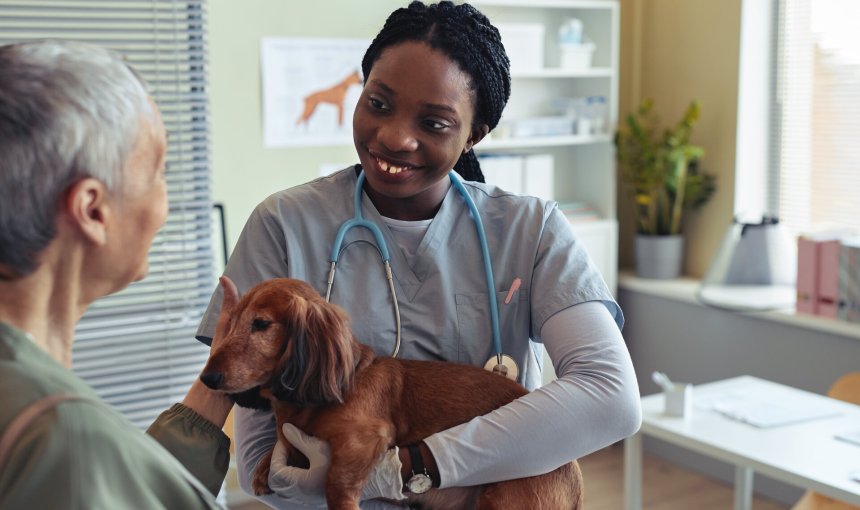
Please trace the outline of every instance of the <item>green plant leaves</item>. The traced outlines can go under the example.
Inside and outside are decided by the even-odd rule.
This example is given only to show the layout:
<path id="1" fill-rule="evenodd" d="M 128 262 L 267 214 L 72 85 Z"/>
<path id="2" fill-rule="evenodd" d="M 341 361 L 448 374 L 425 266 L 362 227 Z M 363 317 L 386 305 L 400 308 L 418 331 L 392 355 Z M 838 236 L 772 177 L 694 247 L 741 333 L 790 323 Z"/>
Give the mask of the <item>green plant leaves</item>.
<path id="1" fill-rule="evenodd" d="M 637 216 L 637 233 L 651 235 L 675 235 L 681 232 L 683 211 L 701 206 L 710 198 L 715 190 L 715 176 L 700 171 L 699 161 L 704 155 L 703 148 L 689 143 L 689 138 L 701 112 L 701 107 L 698 101 L 691 102 L 678 124 L 672 128 L 658 134 L 658 121 L 653 113 L 653 103 L 650 99 L 642 100 L 635 113 L 627 115 L 625 125 L 615 135 L 619 173 L 633 198 Z"/>

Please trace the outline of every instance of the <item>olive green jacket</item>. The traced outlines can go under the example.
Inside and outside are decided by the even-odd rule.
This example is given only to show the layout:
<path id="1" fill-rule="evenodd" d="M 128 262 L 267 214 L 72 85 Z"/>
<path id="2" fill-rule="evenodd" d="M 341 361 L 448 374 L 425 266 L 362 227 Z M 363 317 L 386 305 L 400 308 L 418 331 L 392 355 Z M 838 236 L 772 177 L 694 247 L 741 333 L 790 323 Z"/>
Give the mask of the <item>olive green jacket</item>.
<path id="1" fill-rule="evenodd" d="M 229 462 L 229 438 L 216 426 L 181 404 L 176 404 L 160 415 L 145 434 L 98 397 L 85 382 L 46 354 L 22 332 L 0 322 L 0 434 L 27 405 L 45 396 L 61 393 L 81 395 L 87 400 L 65 401 L 37 417 L 20 437 L 5 466 L 0 467 L 0 509 L 143 509 L 162 508 L 177 509 L 220 508 L 214 498 L 223 483 Z"/>

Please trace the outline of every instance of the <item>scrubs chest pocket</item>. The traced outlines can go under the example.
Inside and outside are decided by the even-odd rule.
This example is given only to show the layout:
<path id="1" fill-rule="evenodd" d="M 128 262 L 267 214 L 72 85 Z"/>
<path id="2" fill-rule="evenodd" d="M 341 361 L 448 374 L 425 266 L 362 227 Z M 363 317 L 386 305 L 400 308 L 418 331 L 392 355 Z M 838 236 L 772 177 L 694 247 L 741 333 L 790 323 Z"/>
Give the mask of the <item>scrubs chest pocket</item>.
<path id="1" fill-rule="evenodd" d="M 496 353 L 493 343 L 491 321 L 489 309 L 489 299 L 487 293 L 472 293 L 470 294 L 456 294 L 455 299 L 457 311 L 458 331 L 457 361 L 469 364 L 483 366 L 489 357 Z M 499 325 L 503 352 L 512 356 L 519 362 L 519 356 L 528 345 L 529 333 L 529 312 L 528 289 L 522 288 L 515 291 L 509 303 L 505 304 L 508 291 L 497 292 L 496 297 L 499 309 Z"/>

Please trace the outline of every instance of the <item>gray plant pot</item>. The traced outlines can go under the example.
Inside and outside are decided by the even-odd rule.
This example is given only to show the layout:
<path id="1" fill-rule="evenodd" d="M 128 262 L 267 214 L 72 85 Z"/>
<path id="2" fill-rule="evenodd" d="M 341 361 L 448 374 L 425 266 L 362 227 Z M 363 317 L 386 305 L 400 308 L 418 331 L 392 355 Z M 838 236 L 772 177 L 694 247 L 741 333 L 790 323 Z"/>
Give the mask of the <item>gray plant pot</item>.
<path id="1" fill-rule="evenodd" d="M 682 274 L 683 250 L 683 235 L 661 236 L 636 235 L 635 243 L 636 267 L 636 275 L 645 278 L 664 279 L 677 278 Z"/>

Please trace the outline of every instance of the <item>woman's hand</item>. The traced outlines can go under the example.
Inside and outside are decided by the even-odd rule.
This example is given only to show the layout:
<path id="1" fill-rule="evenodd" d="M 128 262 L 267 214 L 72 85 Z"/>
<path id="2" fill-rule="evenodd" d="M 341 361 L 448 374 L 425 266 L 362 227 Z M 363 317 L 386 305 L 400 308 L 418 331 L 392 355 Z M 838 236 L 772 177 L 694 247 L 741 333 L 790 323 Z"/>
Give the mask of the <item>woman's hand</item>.
<path id="1" fill-rule="evenodd" d="M 305 433 L 288 423 L 283 425 L 282 430 L 289 443 L 306 456 L 310 464 L 307 469 L 287 465 L 287 453 L 282 440 L 277 440 L 271 459 L 268 483 L 270 489 L 286 500 L 309 506 L 325 508 L 326 504 L 324 485 L 331 460 L 329 444 Z"/>
<path id="2" fill-rule="evenodd" d="M 286 450 L 280 440 L 276 444 L 271 460 L 268 483 L 270 488 L 277 494 L 287 500 L 309 506 L 325 508 L 326 504 L 325 493 L 325 482 L 331 459 L 330 447 L 327 443 L 304 433 L 291 424 L 287 423 L 282 426 L 283 433 L 289 443 L 306 456 L 309 462 L 309 468 L 305 469 L 287 465 Z M 362 491 L 361 500 L 380 498 L 396 500 L 404 499 L 402 492 L 401 465 L 398 455 L 398 447 L 386 451 L 371 473 Z"/>

